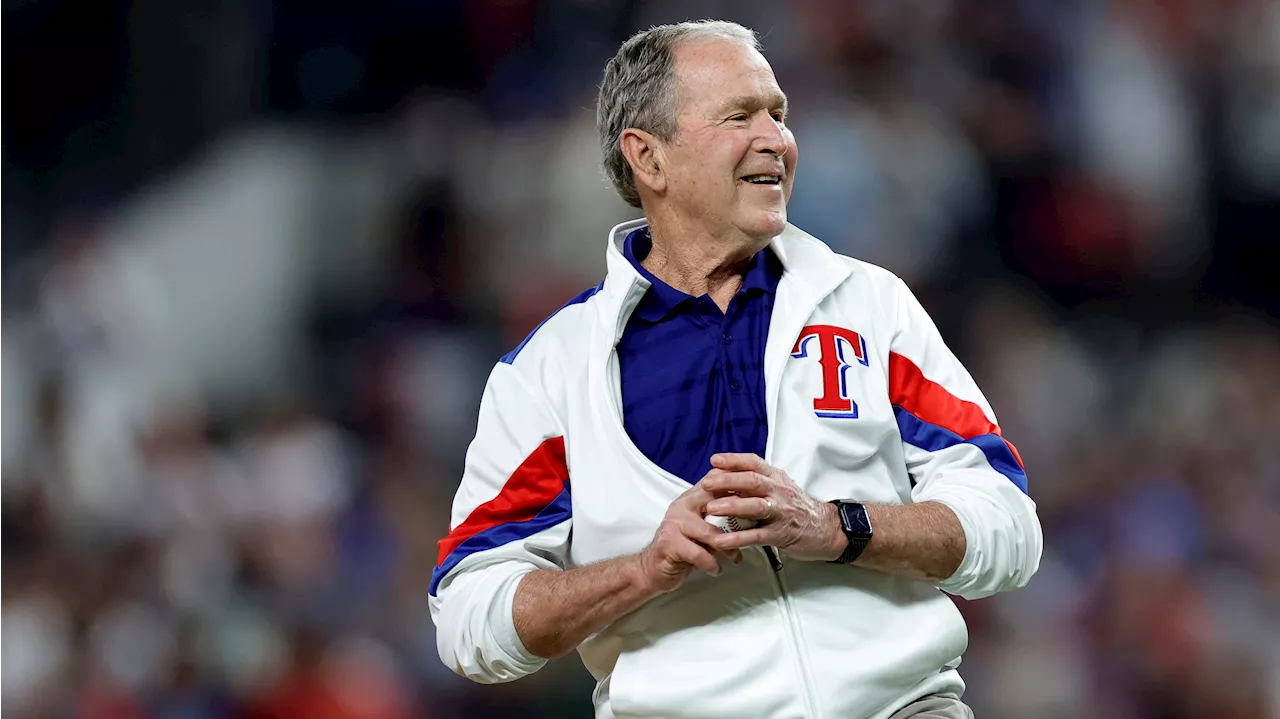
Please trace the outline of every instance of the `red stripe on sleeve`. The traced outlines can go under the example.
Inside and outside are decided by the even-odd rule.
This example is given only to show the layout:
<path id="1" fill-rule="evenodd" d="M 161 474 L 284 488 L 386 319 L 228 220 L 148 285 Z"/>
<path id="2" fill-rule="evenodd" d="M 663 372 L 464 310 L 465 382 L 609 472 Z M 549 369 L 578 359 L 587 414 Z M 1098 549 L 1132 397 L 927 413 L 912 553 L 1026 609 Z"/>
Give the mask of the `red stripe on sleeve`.
<path id="1" fill-rule="evenodd" d="M 442 565 L 451 552 L 461 543 L 483 531 L 499 525 L 530 520 L 549 505 L 564 489 L 564 484 L 569 478 L 563 437 L 553 437 L 546 440 L 529 455 L 511 475 L 495 498 L 479 506 L 461 523 L 439 542 L 439 557 L 437 566 Z"/>
<path id="2" fill-rule="evenodd" d="M 988 434 L 1001 435 L 1000 428 L 989 420 L 979 405 L 956 397 L 941 385 L 929 380 L 912 361 L 895 352 L 889 352 L 889 391 L 891 403 L 904 409 L 924 421 L 942 428 L 968 439 Z M 1024 466 L 1017 449 L 1001 436 L 1020 466 Z"/>

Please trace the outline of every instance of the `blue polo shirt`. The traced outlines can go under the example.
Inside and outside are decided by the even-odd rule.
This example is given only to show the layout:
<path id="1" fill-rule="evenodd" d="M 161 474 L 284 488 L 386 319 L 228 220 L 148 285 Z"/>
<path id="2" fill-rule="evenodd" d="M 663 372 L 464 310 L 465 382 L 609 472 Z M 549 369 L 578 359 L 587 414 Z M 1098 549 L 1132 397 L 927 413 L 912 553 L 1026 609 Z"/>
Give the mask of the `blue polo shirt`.
<path id="1" fill-rule="evenodd" d="M 693 485 L 711 469 L 710 456 L 718 452 L 766 453 L 767 423 L 763 361 L 771 314 L 783 266 L 771 250 L 765 248 L 754 257 L 738 291 L 723 314 L 708 295 L 694 298 L 662 282 L 640 264 L 653 247 L 647 227 L 630 232 L 624 243 L 624 255 L 652 285 L 635 309 L 618 344 L 624 426 L 633 443 L 654 463 Z"/>

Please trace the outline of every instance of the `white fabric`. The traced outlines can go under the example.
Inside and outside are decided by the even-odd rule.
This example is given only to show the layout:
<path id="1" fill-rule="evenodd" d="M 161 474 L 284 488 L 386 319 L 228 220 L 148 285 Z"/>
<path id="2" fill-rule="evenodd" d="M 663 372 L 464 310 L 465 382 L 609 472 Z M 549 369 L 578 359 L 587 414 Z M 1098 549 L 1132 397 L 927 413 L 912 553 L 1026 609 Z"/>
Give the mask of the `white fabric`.
<path id="1" fill-rule="evenodd" d="M 744 562 L 713 578 L 696 573 L 682 588 L 658 598 L 585 641 L 578 652 L 599 683 L 595 696 L 597 717 L 886 717 L 921 696 L 965 689 L 956 668 L 968 641 L 963 618 L 939 588 L 856 567 L 784 559 L 785 568 L 775 573 L 760 550 L 751 550 Z M 835 254 L 817 239 L 791 226 L 770 245 L 785 266 L 771 321 L 764 365 L 769 432 L 766 457 L 818 499 L 850 498 L 889 505 L 936 499 L 957 512 L 969 543 L 963 565 L 940 588 L 970 598 L 1024 586 L 1037 569 L 1043 543 L 1034 503 L 972 445 L 961 444 L 931 453 L 903 443 L 889 398 L 889 352 L 907 357 L 928 377 L 996 422 L 988 404 L 904 284 L 884 269 Z M 690 485 L 653 464 L 629 441 L 622 424 L 616 343 L 647 284 L 621 254 L 621 242 L 643 219 L 614 227 L 607 250 L 608 276 L 599 293 L 552 316 L 509 363 L 500 363 L 490 379 L 451 520 L 455 528 L 478 506 L 496 497 L 523 459 L 548 438 L 563 437 L 571 483 L 572 519 L 518 541 L 470 555 L 445 576 L 430 604 L 444 664 L 479 682 L 504 682 L 535 671 L 544 664 L 522 647 L 510 614 L 518 577 L 539 567 L 571 568 L 639 551 L 650 541 L 669 504 Z M 858 418 L 819 417 L 812 403 L 823 392 L 817 353 L 795 358 L 791 351 L 803 326 L 832 325 L 856 331 L 866 342 L 868 365 L 853 361 L 845 374 L 847 396 L 857 402 Z"/>

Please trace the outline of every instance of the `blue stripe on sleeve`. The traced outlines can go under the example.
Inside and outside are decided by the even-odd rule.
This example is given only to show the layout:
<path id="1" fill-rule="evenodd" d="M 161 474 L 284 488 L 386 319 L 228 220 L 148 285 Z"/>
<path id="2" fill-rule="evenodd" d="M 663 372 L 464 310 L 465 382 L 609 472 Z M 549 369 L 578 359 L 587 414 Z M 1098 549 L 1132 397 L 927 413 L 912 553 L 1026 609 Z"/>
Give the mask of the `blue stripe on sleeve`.
<path id="1" fill-rule="evenodd" d="M 499 547 L 512 542 L 526 539 L 540 532 L 553 527 L 571 518 L 572 510 L 571 493 L 569 484 L 566 480 L 564 490 L 545 508 L 534 517 L 525 521 L 502 524 L 480 532 L 463 542 L 452 552 L 440 566 L 434 569 L 429 587 L 429 595 L 435 596 L 439 584 L 456 565 L 471 554 Z"/>
<path id="2" fill-rule="evenodd" d="M 1027 476 L 1002 437 L 994 434 L 987 434 L 968 439 L 946 429 L 922 420 L 903 408 L 895 405 L 894 412 L 902 439 L 906 442 L 921 449 L 932 452 L 937 451 L 962 443 L 967 443 L 977 447 L 982 451 L 992 468 L 1009 479 L 1024 493 L 1028 493 L 1028 483 Z"/>

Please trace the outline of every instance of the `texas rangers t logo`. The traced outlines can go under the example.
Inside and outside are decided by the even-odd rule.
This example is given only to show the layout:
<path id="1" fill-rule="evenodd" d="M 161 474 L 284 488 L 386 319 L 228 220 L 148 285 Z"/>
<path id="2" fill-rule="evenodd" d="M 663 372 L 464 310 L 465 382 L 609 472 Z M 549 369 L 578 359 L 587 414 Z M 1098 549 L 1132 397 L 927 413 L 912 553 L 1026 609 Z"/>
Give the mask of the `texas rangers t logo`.
<path id="1" fill-rule="evenodd" d="M 863 366 L 869 366 L 865 340 L 857 333 L 851 330 L 831 325 L 809 325 L 801 330 L 791 353 L 794 358 L 806 358 L 816 340 L 820 355 L 819 363 L 822 371 L 823 394 L 814 400 L 814 410 L 818 417 L 843 418 L 858 418 L 857 404 L 849 397 L 846 374 L 854 359 Z"/>

